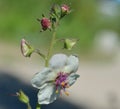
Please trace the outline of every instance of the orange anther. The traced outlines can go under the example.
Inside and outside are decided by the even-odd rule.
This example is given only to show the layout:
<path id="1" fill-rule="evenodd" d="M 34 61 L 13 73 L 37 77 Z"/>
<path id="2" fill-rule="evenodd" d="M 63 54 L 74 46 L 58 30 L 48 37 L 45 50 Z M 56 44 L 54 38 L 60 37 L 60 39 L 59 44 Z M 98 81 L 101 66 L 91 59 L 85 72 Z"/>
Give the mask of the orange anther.
<path id="1" fill-rule="evenodd" d="M 69 95 L 69 93 L 65 91 L 65 93 L 68 97 Z"/>
<path id="2" fill-rule="evenodd" d="M 65 82 L 62 82 L 61 85 L 64 86 L 65 86 Z"/>
<path id="3" fill-rule="evenodd" d="M 67 85 L 66 84 L 66 88 L 69 88 L 71 86 Z"/>

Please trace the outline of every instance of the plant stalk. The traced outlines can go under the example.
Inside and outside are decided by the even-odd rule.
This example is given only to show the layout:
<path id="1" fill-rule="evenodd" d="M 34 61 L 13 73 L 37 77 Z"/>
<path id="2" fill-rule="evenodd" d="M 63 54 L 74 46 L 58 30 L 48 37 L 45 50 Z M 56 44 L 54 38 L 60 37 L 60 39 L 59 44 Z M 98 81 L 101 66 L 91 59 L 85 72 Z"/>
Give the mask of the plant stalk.
<path id="1" fill-rule="evenodd" d="M 39 51 L 39 49 L 37 49 L 33 52 L 36 52 L 38 54 L 46 61 L 46 56 Z"/>
<path id="2" fill-rule="evenodd" d="M 47 58 L 45 62 L 45 66 L 48 67 L 48 64 L 51 54 L 54 44 L 56 35 L 56 31 L 54 30 L 52 37 L 52 38 L 49 49 L 47 54 Z"/>
<path id="3" fill-rule="evenodd" d="M 32 109 L 30 103 L 27 103 L 27 109 Z"/>

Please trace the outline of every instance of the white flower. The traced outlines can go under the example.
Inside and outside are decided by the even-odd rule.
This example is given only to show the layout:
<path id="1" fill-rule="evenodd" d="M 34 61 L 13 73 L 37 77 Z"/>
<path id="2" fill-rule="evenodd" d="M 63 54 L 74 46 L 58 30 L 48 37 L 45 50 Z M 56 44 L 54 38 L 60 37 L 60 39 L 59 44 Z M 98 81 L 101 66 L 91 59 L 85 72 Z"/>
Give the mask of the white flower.
<path id="1" fill-rule="evenodd" d="M 61 93 L 61 91 L 65 92 L 66 95 L 68 95 L 68 91 L 67 93 L 66 88 L 68 88 L 73 84 L 74 84 L 77 79 L 79 76 L 79 75 L 75 73 L 78 69 L 79 65 L 79 62 L 78 57 L 72 55 L 68 57 L 66 55 L 62 54 L 58 54 L 54 55 L 50 60 L 49 63 L 49 67 L 46 67 L 41 71 L 34 75 L 33 79 L 31 81 L 32 85 L 37 88 L 39 89 L 38 98 L 38 103 L 41 104 L 47 104 L 51 103 L 59 97 Z"/>

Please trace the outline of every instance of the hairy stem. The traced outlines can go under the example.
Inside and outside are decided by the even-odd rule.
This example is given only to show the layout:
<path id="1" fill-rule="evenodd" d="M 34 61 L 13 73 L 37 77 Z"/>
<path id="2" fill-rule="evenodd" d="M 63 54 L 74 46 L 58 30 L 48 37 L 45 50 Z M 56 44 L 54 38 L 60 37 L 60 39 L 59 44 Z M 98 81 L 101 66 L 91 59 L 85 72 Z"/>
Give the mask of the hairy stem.
<path id="1" fill-rule="evenodd" d="M 56 31 L 54 30 L 52 37 L 52 38 L 48 52 L 46 61 L 45 62 L 45 66 L 48 67 L 48 63 L 50 58 L 53 47 L 55 40 L 56 35 Z"/>
<path id="2" fill-rule="evenodd" d="M 32 109 L 30 103 L 27 103 L 27 109 Z"/>
<path id="3" fill-rule="evenodd" d="M 39 49 L 37 49 L 33 52 L 36 52 L 38 54 L 46 61 L 46 56 L 39 51 Z"/>

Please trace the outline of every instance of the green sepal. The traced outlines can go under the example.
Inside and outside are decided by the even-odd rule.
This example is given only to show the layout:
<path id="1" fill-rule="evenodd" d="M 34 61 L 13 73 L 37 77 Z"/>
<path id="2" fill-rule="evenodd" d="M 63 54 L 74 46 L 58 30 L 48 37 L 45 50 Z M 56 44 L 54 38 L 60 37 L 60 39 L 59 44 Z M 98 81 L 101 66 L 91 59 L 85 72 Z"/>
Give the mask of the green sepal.
<path id="1" fill-rule="evenodd" d="M 78 39 L 64 39 L 64 49 L 71 50 L 76 43 L 77 43 Z"/>
<path id="2" fill-rule="evenodd" d="M 17 93 L 18 99 L 22 102 L 26 104 L 30 103 L 29 102 L 29 99 L 27 95 L 21 90 L 18 92 Z"/>
<path id="3" fill-rule="evenodd" d="M 67 11 L 63 12 L 61 14 L 60 20 L 61 19 L 65 16 L 71 13 L 71 11 L 67 12 Z"/>
<path id="4" fill-rule="evenodd" d="M 34 52 L 34 48 L 30 46 L 28 51 L 26 53 L 26 57 L 30 57 L 33 52 Z"/>
<path id="5" fill-rule="evenodd" d="M 28 57 L 30 57 L 33 52 L 34 52 L 34 48 L 24 39 L 22 39 L 21 42 L 21 51 L 23 55 L 23 56 Z"/>
<path id="6" fill-rule="evenodd" d="M 61 16 L 61 8 L 58 4 L 54 4 L 51 9 L 50 15 L 51 13 L 52 18 L 58 18 L 58 20 Z"/>
<path id="7" fill-rule="evenodd" d="M 52 23 L 52 29 L 55 29 L 56 28 L 61 17 L 61 8 L 58 4 L 54 4 L 51 9 L 50 14 L 50 19 Z"/>

